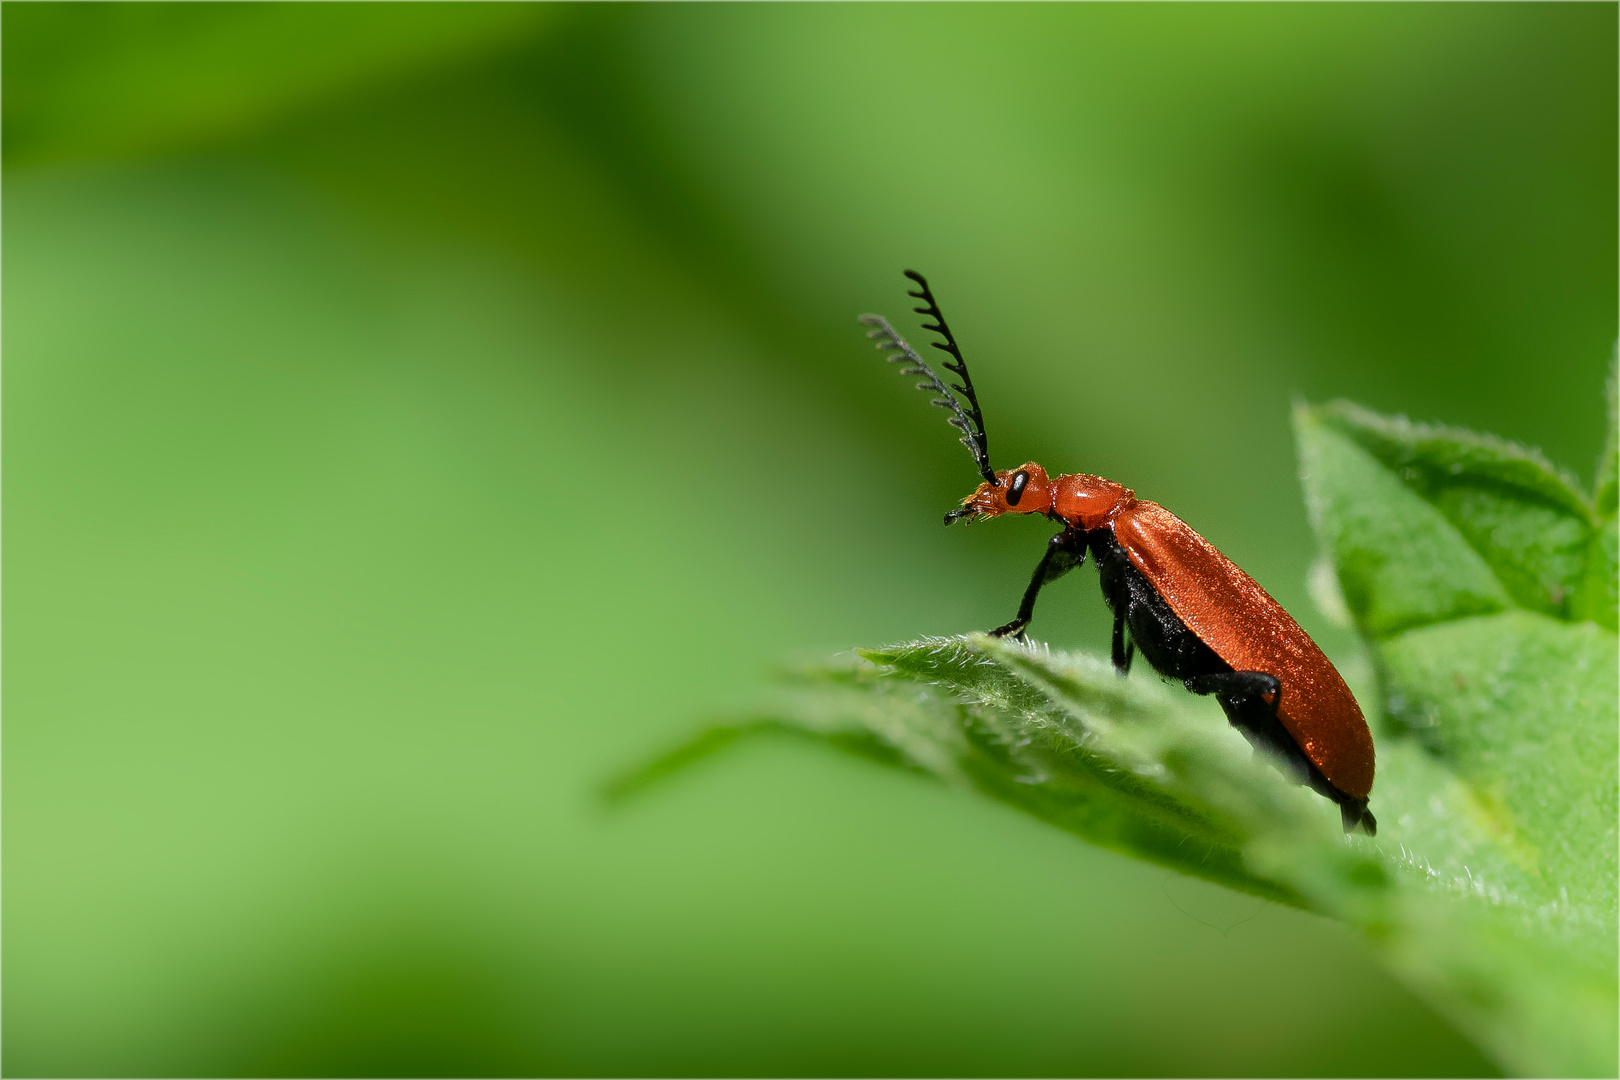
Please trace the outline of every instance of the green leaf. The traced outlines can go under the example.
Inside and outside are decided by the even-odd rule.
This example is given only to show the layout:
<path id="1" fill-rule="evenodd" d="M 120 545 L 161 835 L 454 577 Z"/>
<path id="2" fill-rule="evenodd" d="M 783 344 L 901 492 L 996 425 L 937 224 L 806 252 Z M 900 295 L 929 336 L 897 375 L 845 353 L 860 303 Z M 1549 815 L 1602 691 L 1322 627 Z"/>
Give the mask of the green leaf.
<path id="1" fill-rule="evenodd" d="M 1380 774 L 1375 803 L 1407 849 L 1439 868 L 1438 855 L 1493 904 L 1486 910 L 1455 914 L 1411 908 L 1410 924 L 1429 928 L 1420 947 L 1397 950 L 1398 966 L 1506 1065 L 1528 1072 L 1614 1071 L 1617 764 L 1617 671 L 1613 503 L 1586 499 L 1575 483 L 1533 451 L 1475 433 L 1384 418 L 1343 403 L 1295 412 L 1304 482 L 1315 528 L 1344 588 L 1346 605 L 1373 651 L 1390 726 L 1379 745 Z M 1439 783 L 1419 776 L 1442 772 L 1466 808 L 1477 838 L 1450 835 L 1412 798 Z M 1556 1047 L 1585 1037 L 1588 1055 L 1561 1059 Z M 1599 492 L 1613 483 L 1599 466 Z"/>
<path id="2" fill-rule="evenodd" d="M 743 734 L 797 729 L 873 757 L 872 743 L 885 747 L 890 760 L 954 785 L 977 789 L 1095 842 L 1228 886 L 1295 906 L 1311 906 L 1293 884 L 1250 867 L 1244 849 L 1255 836 L 1275 834 L 1293 844 L 1305 837 L 1335 874 L 1366 874 L 1370 865 L 1363 843 L 1343 841 L 1337 808 L 1284 780 L 1233 731 L 1212 701 L 1169 690 L 1148 675 L 1120 679 L 1106 660 L 974 635 L 965 638 L 931 639 L 850 655 L 839 665 L 795 673 L 794 680 L 758 709 L 706 730 L 674 751 L 613 782 L 608 795 L 620 799 Z"/>
<path id="3" fill-rule="evenodd" d="M 1463 430 L 1388 419 L 1343 402 L 1316 409 L 1298 409 L 1296 419 L 1308 501 L 1319 535 L 1332 544 L 1352 609 L 1372 631 L 1387 633 L 1415 625 L 1514 605 L 1562 617 L 1587 608 L 1588 567 L 1602 522 L 1594 506 L 1573 481 L 1533 450 Z M 1592 618 L 1602 621 L 1601 605 L 1590 605 Z M 1335 478 L 1330 484 L 1312 483 L 1317 475 Z M 1612 602 L 1604 625 L 1615 627 Z"/>
<path id="4" fill-rule="evenodd" d="M 1616 838 L 1620 650 L 1617 646 L 1613 592 L 1593 588 L 1594 565 L 1613 565 L 1613 518 L 1535 453 L 1492 438 L 1387 419 L 1341 404 L 1295 412 L 1307 498 L 1332 574 L 1378 668 L 1380 692 L 1361 694 L 1378 734 L 1377 838 L 1341 835 L 1336 807 L 1285 778 L 1248 747 L 1211 701 L 1168 689 L 1143 672 L 1121 680 L 1106 660 L 976 635 L 872 649 L 805 672 L 750 714 L 716 726 L 616 786 L 621 798 L 699 754 L 754 732 L 791 730 L 988 795 L 1099 844 L 1268 899 L 1313 910 L 1359 928 L 1391 968 L 1511 1071 L 1527 1074 L 1614 1075 L 1617 1065 Z"/>
<path id="5" fill-rule="evenodd" d="M 1319 535 L 1333 538 L 1329 551 L 1348 609 L 1359 624 L 1385 634 L 1454 617 L 1500 611 L 1512 602 L 1488 564 L 1447 521 L 1444 515 L 1379 463 L 1374 456 L 1345 435 L 1304 413 L 1299 416 L 1301 462 L 1312 523 Z M 1334 477 L 1335 483 L 1312 484 L 1312 477 Z"/>

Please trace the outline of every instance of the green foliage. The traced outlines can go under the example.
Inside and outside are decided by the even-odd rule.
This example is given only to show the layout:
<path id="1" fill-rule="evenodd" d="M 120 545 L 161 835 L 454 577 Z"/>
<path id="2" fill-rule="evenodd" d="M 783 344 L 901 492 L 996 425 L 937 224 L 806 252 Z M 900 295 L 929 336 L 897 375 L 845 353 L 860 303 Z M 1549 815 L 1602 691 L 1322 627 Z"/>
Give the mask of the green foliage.
<path id="1" fill-rule="evenodd" d="M 75 8 L 53 5 L 6 11 L 5 145 L 9 165 L 56 156 L 169 149 L 212 136 L 238 134 L 342 94 L 448 64 L 544 26 L 559 10 L 549 5 L 397 5 L 337 8 L 315 23 L 302 11 L 251 6 L 144 4 L 118 8 Z"/>
<path id="2" fill-rule="evenodd" d="M 746 732 L 795 731 L 992 796 L 1096 843 L 1243 891 L 1334 917 L 1359 928 L 1396 973 L 1446 1013 L 1507 1069 L 1525 1074 L 1612 1075 L 1616 1068 L 1616 682 L 1614 434 L 1600 467 L 1595 501 L 1533 451 L 1464 431 L 1411 424 L 1337 404 L 1296 410 L 1295 422 L 1312 522 L 1378 670 L 1383 710 L 1368 708 L 1378 741 L 1377 839 L 1340 834 L 1337 809 L 1258 760 L 1210 702 L 1164 687 L 1142 674 L 1120 680 L 1105 660 L 975 635 L 870 650 L 794 675 L 756 715 L 717 727 L 616 785 L 620 797 Z"/>

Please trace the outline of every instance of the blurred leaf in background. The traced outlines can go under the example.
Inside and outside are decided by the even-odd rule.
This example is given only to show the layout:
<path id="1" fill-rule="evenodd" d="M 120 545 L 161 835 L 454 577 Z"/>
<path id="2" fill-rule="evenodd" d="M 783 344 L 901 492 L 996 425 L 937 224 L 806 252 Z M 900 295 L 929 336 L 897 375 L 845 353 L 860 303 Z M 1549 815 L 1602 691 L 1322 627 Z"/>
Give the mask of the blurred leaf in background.
<path id="1" fill-rule="evenodd" d="M 1172 507 L 1268 587 L 1351 670 L 1357 639 L 1308 610 L 1311 529 L 1295 486 L 1288 403 L 1337 396 L 1533 443 L 1581 478 L 1605 420 L 1593 397 L 1615 335 L 1616 10 L 1611 6 L 1348 7 L 9 5 L 3 19 L 6 246 L 5 1071 L 15 1074 L 1481 1074 L 1494 1066 L 1332 923 L 1256 899 L 1227 924 L 1229 894 L 860 763 L 757 746 L 746 769 L 704 770 L 617 817 L 592 808 L 600 778 L 753 686 L 782 655 L 997 625 L 1026 577 L 1036 528 L 941 532 L 937 519 L 973 478 L 938 416 L 872 358 L 852 315 L 898 307 L 901 266 L 927 271 L 975 367 L 993 436 L 1010 456 L 1109 475 Z M 1102 606 L 1078 583 L 1050 598 L 1043 632 L 1065 646 L 1105 641 Z"/>

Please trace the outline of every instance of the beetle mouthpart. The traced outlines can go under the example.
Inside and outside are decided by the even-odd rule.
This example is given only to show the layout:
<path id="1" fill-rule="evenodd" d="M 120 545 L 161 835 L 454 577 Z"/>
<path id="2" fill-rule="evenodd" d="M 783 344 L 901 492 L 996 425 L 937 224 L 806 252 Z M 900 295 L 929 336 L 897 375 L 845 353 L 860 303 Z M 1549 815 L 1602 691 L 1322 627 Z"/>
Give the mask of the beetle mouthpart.
<path id="1" fill-rule="evenodd" d="M 948 512 L 944 516 L 944 524 L 948 526 L 965 517 L 975 517 L 979 512 L 975 507 L 969 506 L 964 506 Z"/>

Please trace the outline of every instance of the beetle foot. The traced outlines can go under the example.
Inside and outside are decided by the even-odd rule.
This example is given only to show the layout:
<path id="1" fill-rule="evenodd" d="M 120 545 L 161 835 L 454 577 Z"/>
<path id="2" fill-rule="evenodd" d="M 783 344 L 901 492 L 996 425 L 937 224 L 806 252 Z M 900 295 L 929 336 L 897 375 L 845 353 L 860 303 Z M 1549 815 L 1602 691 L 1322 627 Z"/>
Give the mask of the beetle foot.
<path id="1" fill-rule="evenodd" d="M 1358 828 L 1368 836 L 1376 836 L 1377 821 L 1367 807 L 1367 799 L 1340 803 L 1344 832 L 1348 835 Z"/>

